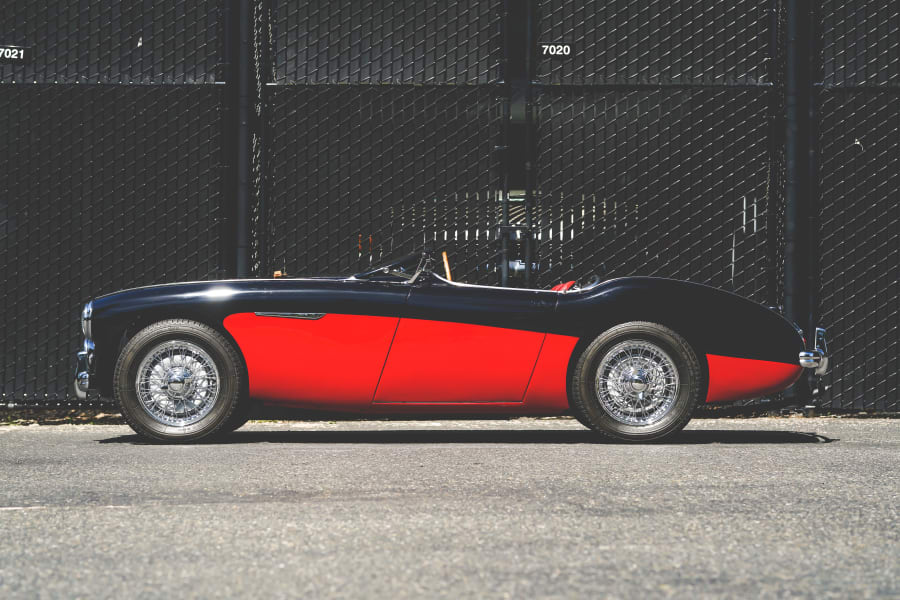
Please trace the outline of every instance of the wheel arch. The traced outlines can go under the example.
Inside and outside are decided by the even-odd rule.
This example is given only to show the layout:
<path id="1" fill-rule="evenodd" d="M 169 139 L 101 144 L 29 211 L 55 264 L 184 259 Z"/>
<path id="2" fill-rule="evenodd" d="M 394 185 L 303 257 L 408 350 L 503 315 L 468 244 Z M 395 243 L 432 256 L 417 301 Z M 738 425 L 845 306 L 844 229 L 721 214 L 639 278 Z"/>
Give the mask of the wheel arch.
<path id="1" fill-rule="evenodd" d="M 779 314 L 748 299 L 727 291 L 696 283 L 661 278 L 633 277 L 607 281 L 592 292 L 578 296 L 563 297 L 559 306 L 559 318 L 562 326 L 579 333 L 580 338 L 570 362 L 568 374 L 570 379 L 575 363 L 593 339 L 610 328 L 626 322 L 643 321 L 659 324 L 673 331 L 685 340 L 697 356 L 702 369 L 702 384 L 707 394 L 710 388 L 710 356 L 735 357 L 792 364 L 796 362 L 797 352 L 803 349 L 803 342 L 794 326 Z"/>
<path id="2" fill-rule="evenodd" d="M 571 386 L 575 369 L 579 359 L 585 351 L 595 339 L 613 327 L 634 322 L 646 322 L 658 324 L 670 329 L 686 340 L 688 344 L 696 355 L 701 368 L 701 379 L 700 384 L 702 393 L 707 394 L 709 379 L 709 368 L 706 347 L 701 336 L 690 326 L 687 320 L 678 318 L 670 313 L 659 311 L 637 310 L 633 311 L 625 311 L 614 318 L 603 319 L 595 323 L 584 335 L 580 336 L 569 358 L 566 375 L 566 392 L 571 401 Z"/>
<path id="3" fill-rule="evenodd" d="M 171 320 L 186 320 L 196 322 L 211 328 L 221 335 L 232 346 L 240 360 L 242 370 L 241 377 L 243 392 L 249 396 L 248 373 L 246 359 L 239 345 L 217 315 L 205 315 L 173 309 L 154 311 L 153 315 L 132 314 L 116 320 L 116 324 L 110 323 L 103 325 L 111 329 L 106 333 L 104 345 L 115 350 L 111 352 L 103 352 L 102 359 L 97 366 L 98 387 L 102 397 L 111 399 L 113 395 L 115 365 L 125 346 L 138 332 L 155 323 Z"/>

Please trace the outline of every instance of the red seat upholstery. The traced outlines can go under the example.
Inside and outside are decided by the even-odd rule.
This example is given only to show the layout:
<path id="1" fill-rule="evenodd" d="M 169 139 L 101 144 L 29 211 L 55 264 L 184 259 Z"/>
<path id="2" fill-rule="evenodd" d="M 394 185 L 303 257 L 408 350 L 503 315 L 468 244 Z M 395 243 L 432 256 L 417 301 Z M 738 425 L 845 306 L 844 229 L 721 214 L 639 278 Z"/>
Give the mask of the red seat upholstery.
<path id="1" fill-rule="evenodd" d="M 573 280 L 564 283 L 560 283 L 552 287 L 550 291 L 560 291 L 562 292 L 567 291 L 573 287 L 576 282 Z"/>

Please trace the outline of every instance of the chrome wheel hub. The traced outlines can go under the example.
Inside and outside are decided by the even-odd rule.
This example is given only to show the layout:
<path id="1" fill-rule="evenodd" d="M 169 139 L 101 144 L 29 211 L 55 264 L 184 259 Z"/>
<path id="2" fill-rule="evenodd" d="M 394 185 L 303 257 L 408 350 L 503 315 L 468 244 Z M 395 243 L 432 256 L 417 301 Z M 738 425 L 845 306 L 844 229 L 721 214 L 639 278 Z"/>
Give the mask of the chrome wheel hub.
<path id="1" fill-rule="evenodd" d="M 148 352 L 138 369 L 135 384 L 139 401 L 146 412 L 156 421 L 169 426 L 182 427 L 198 422 L 212 410 L 219 395 L 219 375 L 214 362 L 204 350 L 195 344 L 181 340 L 171 340 L 158 345 Z"/>
<path id="2" fill-rule="evenodd" d="M 193 377 L 191 371 L 182 367 L 175 367 L 167 372 L 167 391 L 170 397 L 181 398 L 191 394 L 193 388 Z"/>
<path id="3" fill-rule="evenodd" d="M 627 378 L 627 382 L 630 386 L 632 392 L 639 393 L 645 392 L 647 390 L 649 383 L 649 376 L 643 371 L 637 371 L 639 372 L 634 372 Z"/>
<path id="4" fill-rule="evenodd" d="M 642 340 L 630 340 L 618 344 L 607 352 L 597 369 L 595 381 L 595 392 L 602 407 L 615 420 L 628 425 L 650 425 L 659 421 L 670 411 L 677 397 L 679 385 L 678 372 L 670 356 L 655 344 Z"/>

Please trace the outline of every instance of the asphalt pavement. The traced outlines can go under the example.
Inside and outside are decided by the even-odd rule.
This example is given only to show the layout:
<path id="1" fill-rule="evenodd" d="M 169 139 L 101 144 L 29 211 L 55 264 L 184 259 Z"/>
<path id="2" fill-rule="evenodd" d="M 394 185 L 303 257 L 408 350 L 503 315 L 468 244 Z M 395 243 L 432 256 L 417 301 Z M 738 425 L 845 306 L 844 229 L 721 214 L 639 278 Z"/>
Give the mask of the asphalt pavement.
<path id="1" fill-rule="evenodd" d="M 143 445 L 127 427 L 102 425 L 0 426 L 0 598 L 302 597 L 383 598 L 495 598 L 900 597 L 900 419 L 784 419 L 695 420 L 673 443 L 640 445 L 601 443 L 571 419 L 431 422 L 253 423 L 218 443 L 181 446 Z"/>

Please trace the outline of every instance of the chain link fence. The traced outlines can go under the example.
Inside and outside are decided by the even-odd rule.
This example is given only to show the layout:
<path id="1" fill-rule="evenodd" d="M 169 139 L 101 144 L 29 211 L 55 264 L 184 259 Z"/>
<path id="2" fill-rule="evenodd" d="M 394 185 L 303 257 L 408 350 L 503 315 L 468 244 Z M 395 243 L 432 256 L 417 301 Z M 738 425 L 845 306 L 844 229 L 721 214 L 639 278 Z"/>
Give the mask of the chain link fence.
<path id="1" fill-rule="evenodd" d="M 264 113 L 261 136 L 268 141 L 261 160 L 266 162 L 264 190 L 254 236 L 260 249 L 257 267 L 261 275 L 278 269 L 293 275 L 359 272 L 385 259 L 413 252 L 430 243 L 451 251 L 457 275 L 478 283 L 496 283 L 496 246 L 500 188 L 494 148 L 503 125 L 504 101 L 500 85 L 500 2 L 469 1 L 460 3 L 367 1 L 315 2 L 272 0 L 254 27 L 258 30 L 256 52 L 272 71 L 263 89 Z"/>
<path id="2" fill-rule="evenodd" d="M 874 86 L 900 87 L 900 45 L 897 40 L 900 33 L 900 6 L 894 0 L 864 0 L 853 2 L 834 0 L 822 0 L 817 4 L 820 54 L 818 58 L 822 85 L 827 86 L 853 87 Z"/>
<path id="3" fill-rule="evenodd" d="M 545 84 L 596 86 L 615 84 L 665 85 L 669 84 L 700 85 L 758 84 L 771 81 L 773 20 L 778 4 L 770 0 L 739 0 L 731 2 L 712 0 L 641 1 L 629 0 L 602 1 L 546 0 L 539 2 L 538 43 L 569 43 L 575 47 L 570 59 L 542 60 L 537 69 L 537 80 Z"/>
<path id="4" fill-rule="evenodd" d="M 82 342 L 79 319 L 82 304 L 92 297 L 132 286 L 222 277 L 222 220 L 227 204 L 223 191 L 223 126 L 224 86 L 220 86 L 222 55 L 221 21 L 216 2 L 185 3 L 171 0 L 151 4 L 75 1 L 66 2 L 0 2 L 0 43 L 29 47 L 30 60 L 25 64 L 0 64 L 0 135 L 5 149 L 0 159 L 0 284 L 4 298 L 0 328 L 0 391 L 4 403 L 31 406 L 75 405 L 70 391 L 74 357 Z"/>
<path id="5" fill-rule="evenodd" d="M 537 286 L 588 276 L 657 275 L 707 283 L 773 306 L 783 304 L 785 273 L 785 5 L 781 0 L 683 1 L 466 0 L 456 3 L 375 0 L 118 3 L 81 1 L 0 2 L 0 43 L 29 47 L 33 58 L 25 64 L 0 64 L 0 132 L 9 149 L 0 160 L 0 284 L 4 291 L 0 343 L 3 402 L 30 405 L 68 405 L 81 304 L 92 296 L 136 285 L 233 276 L 235 245 L 246 244 L 255 276 L 348 273 L 430 244 L 451 254 L 455 277 L 472 283 L 498 284 L 504 203 L 516 234 L 533 236 Z M 817 403 L 832 409 L 898 410 L 900 215 L 900 8 L 888 0 L 842 3 L 828 0 L 817 6 L 817 36 L 819 313 L 830 334 L 835 366 Z M 235 169 L 240 159 L 233 108 L 239 93 L 233 44 L 244 16 L 249 22 L 249 240 L 235 237 Z M 571 44 L 569 57 L 542 57 L 540 43 Z M 525 259 L 519 239 L 510 244 L 511 259 Z"/>
<path id="6" fill-rule="evenodd" d="M 272 158 L 268 204 L 269 238 L 269 270 L 283 270 L 293 275 L 339 274 L 361 271 L 387 259 L 413 252 L 430 242 L 451 251 L 458 274 L 470 281 L 495 282 L 495 233 L 492 226 L 497 223 L 497 186 L 491 166 L 492 139 L 489 133 L 503 114 L 490 89 L 469 87 L 323 86 L 280 86 L 269 89 Z"/>
<path id="7" fill-rule="evenodd" d="M 470 85 L 494 83 L 499 79 L 500 58 L 498 36 L 500 29 L 500 0 L 463 0 L 456 2 L 401 0 L 270 0 L 273 22 L 274 84 L 419 84 Z"/>
<path id="8" fill-rule="evenodd" d="M 30 84 L 0 87 L 0 136 L 16 142 L 16 152 L 4 152 L 0 164 L 0 281 L 5 297 L 0 335 L 3 363 L 2 380 L 4 397 L 25 403 L 65 400 L 72 377 L 72 357 L 81 347 L 79 317 L 82 304 L 93 296 L 135 286 L 174 281 L 218 277 L 222 186 L 219 159 L 221 149 L 220 88 L 211 86 L 119 86 Z"/>
<path id="9" fill-rule="evenodd" d="M 821 105 L 820 155 L 821 159 L 821 193 L 819 249 L 822 268 L 820 306 L 822 322 L 829 326 L 835 366 L 827 379 L 828 389 L 822 403 L 826 407 L 877 410 L 897 410 L 900 370 L 900 109 L 900 90 L 899 86 L 891 90 L 869 91 L 834 89 L 824 93 Z"/>
<path id="10" fill-rule="evenodd" d="M 166 0 L 151 2 L 122 2 L 115 0 L 31 0 L 27 2 L 2 0 L 0 4 L 0 43 L 28 47 L 30 59 L 23 65 L 0 64 L 0 83 L 117 84 L 200 84 L 225 80 L 222 62 L 223 3 L 217 0 L 186 2 L 182 0 Z"/>
<path id="11" fill-rule="evenodd" d="M 818 249 L 821 268 L 819 302 L 821 321 L 829 326 L 835 366 L 827 377 L 821 404 L 827 408 L 893 411 L 900 409 L 900 218 L 900 26 L 900 4 L 887 0 L 847 3 L 828 0 L 819 5 L 820 52 L 819 115 L 819 174 Z"/>
<path id="12" fill-rule="evenodd" d="M 539 282 L 545 286 L 567 279 L 584 279 L 595 271 L 604 278 L 637 275 L 669 277 L 700 282 L 735 291 L 759 302 L 772 304 L 768 219 L 771 204 L 782 200 L 770 187 L 772 159 L 769 153 L 769 91 L 746 89 L 685 88 L 673 90 L 593 90 L 547 91 L 541 96 L 538 165 L 538 236 L 541 264 Z"/>
<path id="13" fill-rule="evenodd" d="M 777 186 L 783 167 L 777 124 L 781 53 L 778 3 L 765 0 L 734 2 L 581 2 L 550 0 L 540 3 L 538 41 L 573 43 L 571 59 L 539 56 L 537 102 L 537 195 L 542 284 L 587 276 L 594 271 L 605 277 L 648 275 L 687 279 L 728 289 L 769 305 L 781 304 L 775 280 L 783 242 L 773 217 L 783 213 L 783 187 Z"/>

